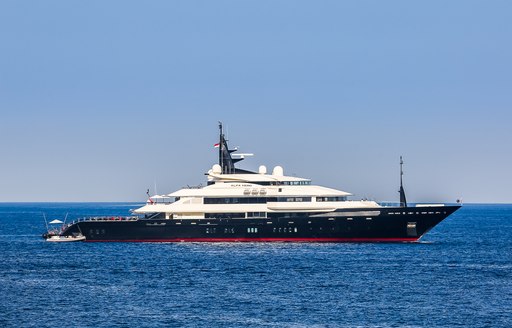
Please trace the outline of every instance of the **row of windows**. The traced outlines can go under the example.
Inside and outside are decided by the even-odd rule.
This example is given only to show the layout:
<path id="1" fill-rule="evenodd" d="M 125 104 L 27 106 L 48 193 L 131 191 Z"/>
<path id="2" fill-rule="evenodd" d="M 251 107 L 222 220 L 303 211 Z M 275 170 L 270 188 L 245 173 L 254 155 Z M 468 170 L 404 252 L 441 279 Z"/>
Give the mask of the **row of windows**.
<path id="1" fill-rule="evenodd" d="M 347 197 L 343 196 L 339 197 L 316 197 L 316 201 L 319 202 L 331 202 L 346 201 L 347 199 Z"/>
<path id="2" fill-rule="evenodd" d="M 239 197 L 211 198 L 206 197 L 202 200 L 204 204 L 258 204 L 270 202 L 311 202 L 312 197 Z"/>
<path id="3" fill-rule="evenodd" d="M 202 200 L 204 204 L 260 204 L 270 202 L 311 202 L 313 197 L 236 197 L 214 198 L 210 198 L 206 197 Z M 331 202 L 346 201 L 348 197 L 342 196 L 336 197 L 316 197 L 316 202 Z"/>
<path id="4" fill-rule="evenodd" d="M 304 216 L 304 213 L 292 213 L 294 212 L 286 213 L 277 213 L 255 212 L 249 212 L 245 213 L 205 213 L 205 219 L 215 219 L 220 218 L 224 219 L 237 218 L 275 218 L 279 217 L 286 218 L 295 218 Z"/>
<path id="5" fill-rule="evenodd" d="M 205 213 L 205 217 L 206 219 L 215 218 L 227 219 L 240 218 L 244 218 L 246 217 L 246 213 Z"/>
<path id="6" fill-rule="evenodd" d="M 248 212 L 246 213 L 205 213 L 205 217 L 206 219 L 217 218 L 227 219 L 236 218 L 266 218 L 268 213 L 264 212 Z"/>
<path id="7" fill-rule="evenodd" d="M 267 198 L 263 197 L 246 197 L 234 198 L 231 197 L 227 198 L 204 198 L 204 204 L 250 204 L 265 203 L 267 202 Z"/>
<path id="8" fill-rule="evenodd" d="M 311 185 L 311 181 L 285 181 L 278 183 L 281 185 Z"/>
<path id="9" fill-rule="evenodd" d="M 311 181 L 263 181 L 259 182 L 251 182 L 251 183 L 259 185 L 277 186 L 282 185 L 311 185 Z"/>
<path id="10" fill-rule="evenodd" d="M 277 228 L 273 228 L 273 233 L 297 233 L 298 231 L 297 227 L 281 227 Z M 235 229 L 233 228 L 224 228 L 222 231 L 226 234 L 233 234 L 235 233 Z M 205 234 L 214 234 L 217 232 L 217 228 L 206 228 L 205 232 L 207 233 Z M 251 227 L 247 228 L 247 233 L 258 233 L 258 228 L 256 227 Z"/>
<path id="11" fill-rule="evenodd" d="M 440 214 L 442 213 L 438 211 L 434 212 L 433 211 L 429 212 L 423 211 L 425 212 L 390 212 L 387 214 L 392 215 L 399 215 L 403 214 L 403 215 L 407 214 L 410 215 L 414 214 L 419 215 L 421 213 L 422 215 L 429 214 Z M 446 211 L 444 211 L 443 214 L 446 214 Z"/>
<path id="12" fill-rule="evenodd" d="M 312 198 L 313 197 L 277 197 L 276 200 L 278 202 L 311 202 Z"/>
<path id="13" fill-rule="evenodd" d="M 298 231 L 297 227 L 291 228 L 293 227 L 287 227 L 281 228 L 282 227 L 278 228 L 273 228 L 273 233 L 297 233 Z"/>
<path id="14" fill-rule="evenodd" d="M 223 231 L 221 227 L 219 230 L 224 232 L 224 234 L 233 234 L 235 233 L 235 229 L 233 228 L 224 228 Z M 207 233 L 205 234 L 213 234 L 217 233 L 217 228 L 213 227 L 214 228 L 206 228 L 205 232 Z"/>
<path id="15" fill-rule="evenodd" d="M 298 233 L 298 227 L 275 227 L 272 229 L 272 233 L 279 234 L 293 234 Z M 235 228 L 205 228 L 206 234 L 217 234 L 217 232 L 228 234 L 235 234 Z M 336 227 L 332 226 L 330 227 L 309 227 L 309 231 L 317 231 L 321 232 L 325 230 L 328 231 L 339 231 Z M 408 233 L 416 233 L 416 222 L 408 222 L 407 225 Z M 259 228 L 255 227 L 249 227 L 246 231 L 250 234 L 256 234 L 259 232 Z M 346 228 L 347 231 L 351 231 L 352 229 L 349 225 Z M 367 226 L 366 229 L 370 230 L 372 226 Z"/>
<path id="16" fill-rule="evenodd" d="M 246 217 L 249 218 L 265 218 L 267 217 L 267 213 L 265 212 L 248 212 Z"/>

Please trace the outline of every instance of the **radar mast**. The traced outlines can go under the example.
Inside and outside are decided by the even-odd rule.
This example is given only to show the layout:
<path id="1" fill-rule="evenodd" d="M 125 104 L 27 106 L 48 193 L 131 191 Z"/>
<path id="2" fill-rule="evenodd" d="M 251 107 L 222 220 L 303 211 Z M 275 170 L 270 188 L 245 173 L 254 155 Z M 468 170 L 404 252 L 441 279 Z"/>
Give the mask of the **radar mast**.
<path id="1" fill-rule="evenodd" d="M 405 191 L 403 187 L 403 166 L 404 162 L 403 161 L 402 156 L 400 156 L 400 191 L 399 189 L 400 197 L 400 206 L 403 207 L 407 207 L 407 203 L 405 193 Z"/>

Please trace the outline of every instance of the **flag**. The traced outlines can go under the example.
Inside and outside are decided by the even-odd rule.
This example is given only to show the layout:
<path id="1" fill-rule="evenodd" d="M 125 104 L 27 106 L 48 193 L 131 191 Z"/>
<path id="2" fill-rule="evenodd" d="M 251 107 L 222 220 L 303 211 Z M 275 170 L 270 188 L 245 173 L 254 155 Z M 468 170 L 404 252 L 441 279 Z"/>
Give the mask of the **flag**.
<path id="1" fill-rule="evenodd" d="M 220 143 L 216 143 L 215 145 L 214 143 L 214 148 L 219 148 L 220 147 Z"/>
<path id="2" fill-rule="evenodd" d="M 147 189 L 147 192 L 146 192 L 148 196 L 148 200 L 147 203 L 153 204 L 154 203 L 150 196 L 149 191 L 149 189 Z"/>

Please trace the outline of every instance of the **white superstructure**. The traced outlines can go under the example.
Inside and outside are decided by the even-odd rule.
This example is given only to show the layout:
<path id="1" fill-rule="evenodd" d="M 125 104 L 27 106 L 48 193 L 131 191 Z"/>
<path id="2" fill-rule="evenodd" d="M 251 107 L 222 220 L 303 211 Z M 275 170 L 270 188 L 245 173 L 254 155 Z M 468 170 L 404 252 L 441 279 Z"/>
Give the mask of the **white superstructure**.
<path id="1" fill-rule="evenodd" d="M 146 205 L 136 210 L 135 213 L 165 213 L 165 219 L 202 219 L 212 217 L 265 218 L 271 213 L 297 213 L 304 212 L 325 213 L 332 212 L 338 209 L 363 208 L 375 209 L 381 207 L 375 201 L 350 201 L 346 198 L 352 194 L 343 191 L 311 184 L 311 180 L 297 177 L 285 176 L 283 170 L 280 166 L 275 167 L 271 174 L 267 174 L 264 166 L 260 166 L 259 173 L 223 174 L 219 165 L 215 164 L 207 174 L 208 178 L 208 185 L 201 188 L 185 188 L 166 195 L 157 195 L 150 197 Z"/>

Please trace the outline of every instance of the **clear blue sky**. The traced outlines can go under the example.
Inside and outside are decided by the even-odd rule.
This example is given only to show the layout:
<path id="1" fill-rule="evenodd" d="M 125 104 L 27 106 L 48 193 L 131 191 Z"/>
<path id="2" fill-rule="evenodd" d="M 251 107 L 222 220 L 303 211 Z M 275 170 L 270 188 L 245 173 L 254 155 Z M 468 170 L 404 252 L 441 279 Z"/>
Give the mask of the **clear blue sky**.
<path id="1" fill-rule="evenodd" d="M 165 193 L 206 181 L 203 174 L 216 160 L 217 120 L 225 122 L 232 145 L 257 155 L 245 162 L 244 168 L 283 165 L 285 173 L 312 178 L 314 182 L 378 200 L 398 200 L 398 156 L 405 156 L 406 190 L 410 201 L 453 201 L 461 196 L 465 202 L 512 202 L 512 1 L 501 1 L 191 1 L 2 1 L 0 7 L 0 201 L 144 201 L 147 187 Z"/>

